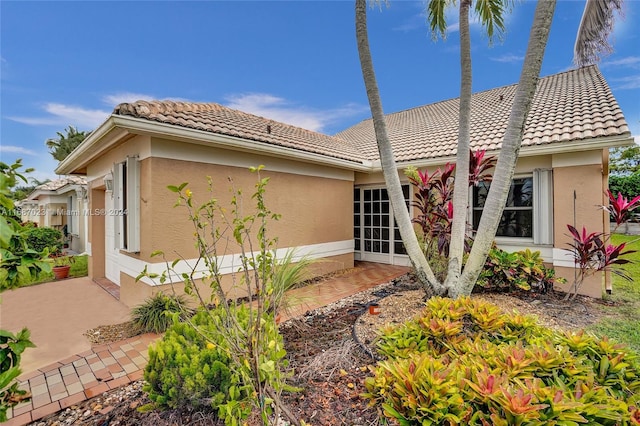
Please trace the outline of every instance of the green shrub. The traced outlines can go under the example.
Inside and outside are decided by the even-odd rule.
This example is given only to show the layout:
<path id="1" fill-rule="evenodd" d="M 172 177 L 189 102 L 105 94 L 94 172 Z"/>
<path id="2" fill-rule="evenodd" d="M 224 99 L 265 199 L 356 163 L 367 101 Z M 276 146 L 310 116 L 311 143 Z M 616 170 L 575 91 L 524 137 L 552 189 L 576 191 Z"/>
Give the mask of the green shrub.
<path id="1" fill-rule="evenodd" d="M 218 411 L 218 416 L 228 424 L 241 424 L 239 420 L 246 419 L 252 411 L 255 397 L 251 378 L 249 350 L 246 346 L 245 336 L 236 334 L 230 323 L 237 323 L 246 333 L 250 324 L 249 309 L 246 305 L 230 306 L 230 312 L 220 306 L 208 311 L 200 310 L 190 320 L 183 322 L 176 321 L 166 332 L 163 339 L 149 349 L 149 361 L 143 374 L 147 383 L 144 388 L 155 405 L 175 408 L 189 406 L 210 406 Z M 276 368 L 276 363 L 287 365 L 283 341 L 272 316 L 264 314 L 263 331 L 253 350 L 257 352 L 261 381 L 266 382 L 269 377 L 280 374 Z M 233 361 L 239 352 L 245 354 L 241 360 Z"/>
<path id="2" fill-rule="evenodd" d="M 144 371 L 144 378 L 147 382 L 144 388 L 153 402 L 160 406 L 167 406 L 173 408 L 188 406 L 218 405 L 226 401 L 226 395 L 231 385 L 231 373 L 228 367 L 230 360 L 225 348 L 221 346 L 222 340 L 212 333 L 212 318 L 206 313 L 201 311 L 191 318 L 191 323 L 177 321 L 166 332 L 162 340 L 149 348 L 149 361 Z M 213 341 L 208 343 L 203 332 Z"/>
<path id="3" fill-rule="evenodd" d="M 29 227 L 27 237 L 26 239 L 28 247 L 38 252 L 42 252 L 45 248 L 49 248 L 50 253 L 60 252 L 63 247 L 63 233 L 56 229 L 45 227 Z"/>
<path id="4" fill-rule="evenodd" d="M 536 425 L 621 425 L 636 424 L 640 414 L 640 357 L 626 347 L 582 333 L 561 333 L 539 326 L 532 317 L 502 314 L 495 305 L 467 298 L 453 299 L 434 298 L 429 301 L 422 317 L 397 328 L 384 330 L 379 343 L 380 351 L 389 358 L 373 368 L 374 376 L 366 379 L 367 394 L 372 405 L 380 404 L 385 415 L 401 424 Z"/>
<path id="5" fill-rule="evenodd" d="M 554 283 L 566 282 L 562 277 L 555 277 L 555 269 L 545 267 L 539 251 L 532 252 L 528 249 L 522 251 L 510 253 L 494 247 L 489 253 L 484 267 L 479 277 L 476 285 L 487 291 L 511 292 L 519 290 L 532 291 L 544 293 L 553 289 Z"/>
<path id="6" fill-rule="evenodd" d="M 173 322 L 172 318 L 174 313 L 182 314 L 187 313 L 186 300 L 183 296 L 169 295 L 162 293 L 158 293 L 147 299 L 141 304 L 132 309 L 132 321 L 135 327 L 141 332 L 148 332 L 161 333 L 166 331 Z"/>
<path id="7" fill-rule="evenodd" d="M 0 330 L 0 423 L 7 420 L 7 410 L 22 401 L 26 401 L 30 399 L 30 395 L 25 391 L 18 388 L 19 384 L 15 379 L 21 374 L 21 370 L 19 366 L 22 352 L 27 348 L 36 346 L 29 340 L 31 334 L 26 328 L 15 334 L 5 330 Z"/>
<path id="8" fill-rule="evenodd" d="M 636 172 L 630 175 L 623 176 L 615 175 L 609 175 L 609 188 L 611 192 L 617 195 L 620 191 L 624 197 L 631 199 L 635 197 L 640 194 L 640 171 L 636 171 Z"/>

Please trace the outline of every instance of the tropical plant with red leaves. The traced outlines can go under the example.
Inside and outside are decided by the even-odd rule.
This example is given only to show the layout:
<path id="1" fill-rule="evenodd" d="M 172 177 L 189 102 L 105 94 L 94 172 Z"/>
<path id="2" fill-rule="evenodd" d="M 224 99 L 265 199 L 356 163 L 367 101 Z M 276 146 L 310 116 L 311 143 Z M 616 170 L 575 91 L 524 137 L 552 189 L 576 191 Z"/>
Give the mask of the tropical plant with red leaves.
<path id="1" fill-rule="evenodd" d="M 631 277 L 622 270 L 618 268 L 612 268 L 613 265 L 621 265 L 630 263 L 630 260 L 622 258 L 622 256 L 635 252 L 635 250 L 625 250 L 626 243 L 622 243 L 618 245 L 607 244 L 609 236 L 598 232 L 588 232 L 584 226 L 581 231 L 570 225 L 566 225 L 573 239 L 569 244 L 573 255 L 575 264 L 579 271 L 569 293 L 567 293 L 566 299 L 574 299 L 581 285 L 586 278 L 600 271 L 610 271 L 626 279 L 631 280 Z"/>
<path id="2" fill-rule="evenodd" d="M 619 192 L 618 193 L 617 197 L 609 190 L 606 191 L 609 198 L 609 206 L 602 206 L 611 216 L 616 223 L 617 228 L 631 219 L 633 210 L 640 207 L 640 195 L 635 197 L 630 201 Z"/>
<path id="3" fill-rule="evenodd" d="M 489 156 L 485 157 L 487 151 L 481 150 L 471 153 L 470 159 L 469 182 L 469 186 L 476 186 L 483 182 L 492 182 L 493 175 L 487 171 L 495 167 L 497 160 L 496 156 Z"/>
<path id="4" fill-rule="evenodd" d="M 412 221 L 420 226 L 426 245 L 425 252 L 429 250 L 434 244 L 441 256 L 448 256 L 451 236 L 451 227 L 453 219 L 453 201 L 455 164 L 447 163 L 442 168 L 438 168 L 430 175 L 428 170 L 422 171 L 415 169 L 407 169 L 406 174 L 410 182 L 415 188 L 415 201 L 412 202 L 412 206 L 417 208 L 418 213 Z M 491 181 L 492 176 L 488 171 L 495 166 L 496 160 L 495 156 L 487 156 L 484 150 L 470 151 L 469 186 L 477 185 L 482 182 Z M 464 250 L 468 252 L 472 237 L 467 236 Z"/>

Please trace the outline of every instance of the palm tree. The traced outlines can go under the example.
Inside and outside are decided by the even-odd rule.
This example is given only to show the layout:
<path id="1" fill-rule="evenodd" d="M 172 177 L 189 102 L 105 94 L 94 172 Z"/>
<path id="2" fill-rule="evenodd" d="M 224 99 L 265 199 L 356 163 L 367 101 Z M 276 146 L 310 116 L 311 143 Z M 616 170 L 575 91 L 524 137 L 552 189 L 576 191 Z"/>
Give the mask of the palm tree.
<path id="1" fill-rule="evenodd" d="M 355 0 L 355 16 L 356 36 L 362 72 L 370 107 L 385 182 L 394 215 L 405 247 L 418 279 L 428 296 L 445 294 L 445 288 L 436 278 L 423 253 L 414 230 L 409 214 L 406 208 L 392 147 L 388 136 L 386 124 L 369 46 L 367 28 L 367 13 L 366 0 Z"/>
<path id="2" fill-rule="evenodd" d="M 63 161 L 91 132 L 85 131 L 78 131 L 74 126 L 69 126 L 65 131 L 66 135 L 56 131 L 58 138 L 56 139 L 49 139 L 45 142 L 47 147 L 48 147 L 53 158 L 59 161 Z"/>
<path id="3" fill-rule="evenodd" d="M 555 0 L 547 0 L 538 2 L 520 80 L 489 193 L 484 206 L 490 205 L 490 210 L 484 209 L 474 243 L 459 284 L 450 287 L 449 294 L 453 297 L 470 293 L 480 273 L 494 239 L 498 224 L 503 211 L 521 144 L 525 120 L 533 98 L 547 41 L 555 7 Z M 607 41 L 613 29 L 614 11 L 622 11 L 622 0 L 587 0 L 577 35 L 574 50 L 574 61 L 577 65 L 582 66 L 596 62 L 599 58 L 599 54 L 612 50 Z"/>
<path id="4" fill-rule="evenodd" d="M 472 84 L 472 70 L 469 16 L 472 0 L 461 0 L 459 6 L 460 63 L 461 67 L 461 85 L 459 103 L 459 132 L 456 162 L 455 182 L 453 198 L 453 215 L 449 253 L 448 266 L 445 287 L 450 287 L 459 280 L 461 272 L 467 226 L 467 213 L 469 201 L 468 197 L 470 149 L 470 127 Z M 475 11 L 490 40 L 494 37 L 495 32 L 502 34 L 505 29 L 503 17 L 512 6 L 512 1 L 492 0 L 475 0 Z M 452 0 L 431 0 L 428 4 L 428 20 L 434 38 L 441 36 L 444 40 L 447 28 L 445 10 L 448 5 L 456 3 Z"/>
<path id="5" fill-rule="evenodd" d="M 472 248 L 459 281 L 450 288 L 449 294 L 453 297 L 470 294 L 481 271 L 493 242 L 507 199 L 523 137 L 525 121 L 533 100 L 547 43 L 556 3 L 556 0 L 544 0 L 537 3 L 527 49 L 519 82 L 516 91 L 511 112 L 498 158 L 492 182 L 485 204 L 485 208 L 483 212 Z"/>
<path id="6" fill-rule="evenodd" d="M 411 262 L 416 269 L 417 275 L 428 295 L 435 294 L 448 294 L 453 297 L 470 293 L 481 270 L 494 238 L 508 193 L 523 135 L 525 120 L 531 105 L 537 83 L 555 7 L 555 0 L 541 1 L 537 5 L 527 51 L 516 96 L 496 168 L 494 180 L 487 198 L 490 208 L 482 217 L 472 250 L 459 280 L 447 280 L 446 285 L 438 282 L 419 247 L 400 189 L 400 183 L 391 145 L 387 134 L 385 120 L 374 72 L 368 41 L 366 23 L 366 0 L 356 0 L 356 35 L 362 71 L 371 109 L 375 132 L 385 181 L 394 213 Z M 458 154 L 464 151 L 468 152 L 468 138 L 462 133 L 460 139 L 465 149 L 458 148 Z M 445 0 L 437 0 L 433 7 L 437 10 L 444 10 Z M 462 1 L 467 4 L 461 7 L 461 15 L 468 15 L 468 1 Z M 455 271 L 459 267 L 461 256 L 454 255 L 457 260 L 453 260 Z M 458 164 L 457 168 L 464 174 L 468 174 L 468 168 Z M 495 1 L 486 1 L 487 5 L 496 7 L 501 2 Z M 459 182 L 456 186 L 466 190 L 467 186 Z M 465 33 L 468 37 L 468 19 L 467 17 Z M 462 89 L 470 91 L 465 82 Z M 467 210 L 458 208 L 460 214 Z M 464 56 L 460 62 L 466 65 Z M 466 71 L 470 71 L 470 61 Z M 464 200 L 465 207 L 469 200 Z"/>
<path id="7" fill-rule="evenodd" d="M 613 30 L 615 11 L 621 12 L 623 0 L 587 0 L 576 38 L 574 50 L 574 63 L 580 67 L 594 63 L 598 61 L 600 57 L 600 53 L 609 53 L 612 49 L 608 42 L 608 38 Z"/>

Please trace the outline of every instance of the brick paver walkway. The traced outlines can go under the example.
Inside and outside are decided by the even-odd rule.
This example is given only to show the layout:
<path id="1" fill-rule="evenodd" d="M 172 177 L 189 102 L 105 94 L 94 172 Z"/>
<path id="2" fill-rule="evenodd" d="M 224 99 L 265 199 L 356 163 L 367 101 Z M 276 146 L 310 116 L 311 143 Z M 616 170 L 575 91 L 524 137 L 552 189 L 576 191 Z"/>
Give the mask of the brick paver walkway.
<path id="1" fill-rule="evenodd" d="M 160 336 L 153 334 L 145 334 L 111 344 L 94 346 L 89 350 L 39 369 L 36 371 L 21 377 L 21 388 L 33 394 L 31 400 L 13 407 L 8 413 L 10 418 L 6 425 L 13 426 L 26 424 L 113 389 L 142 378 L 143 369 L 148 359 L 148 345 Z"/>
<path id="2" fill-rule="evenodd" d="M 94 346 L 86 351 L 39 369 L 32 373 L 20 377 L 21 388 L 30 392 L 33 396 L 29 402 L 22 403 L 9 410 L 7 426 L 21 426 L 37 420 L 107 391 L 143 378 L 143 371 L 148 359 L 148 345 L 161 336 L 154 334 L 146 334 L 110 344 Z M 408 272 L 409 268 L 400 266 L 384 265 L 364 262 L 359 264 L 354 270 L 287 293 L 293 305 L 286 316 L 288 318 L 302 314 L 307 311 L 326 305 L 348 296 L 389 281 Z"/>

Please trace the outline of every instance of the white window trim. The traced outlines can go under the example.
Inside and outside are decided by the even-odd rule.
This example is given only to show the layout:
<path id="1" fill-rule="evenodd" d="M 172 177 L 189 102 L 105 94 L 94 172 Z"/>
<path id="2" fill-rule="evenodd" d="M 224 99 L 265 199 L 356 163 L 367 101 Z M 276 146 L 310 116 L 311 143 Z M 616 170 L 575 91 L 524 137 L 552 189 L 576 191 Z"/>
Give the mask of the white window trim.
<path id="1" fill-rule="evenodd" d="M 534 192 L 533 205 L 534 223 L 533 236 L 534 244 L 539 245 L 547 245 L 552 246 L 554 241 L 553 202 L 553 173 L 552 169 L 535 169 L 533 175 L 533 188 Z"/>
<path id="2" fill-rule="evenodd" d="M 116 247 L 126 252 L 135 253 L 140 253 L 140 164 L 137 156 L 128 156 L 124 162 L 114 164 L 113 175 L 113 185 L 114 211 L 110 212 L 106 212 L 107 216 L 107 220 L 114 220 L 115 230 Z"/>
<path id="3" fill-rule="evenodd" d="M 508 245 L 512 244 L 544 246 L 553 246 L 553 176 L 552 169 L 536 169 L 531 173 L 523 173 L 514 175 L 513 179 L 533 177 L 533 204 L 532 208 L 533 224 L 532 237 L 519 237 L 497 236 L 495 238 L 496 243 Z M 468 222 L 472 225 L 474 212 L 473 197 L 473 187 L 469 188 L 469 201 Z"/>

